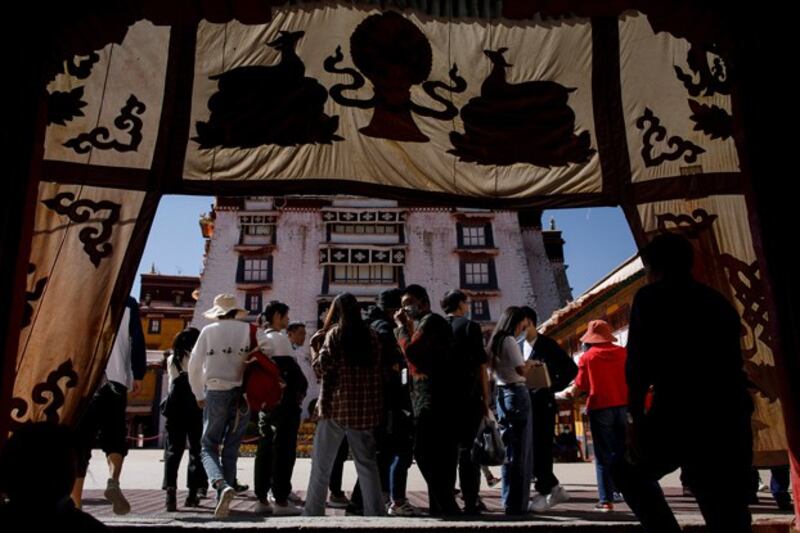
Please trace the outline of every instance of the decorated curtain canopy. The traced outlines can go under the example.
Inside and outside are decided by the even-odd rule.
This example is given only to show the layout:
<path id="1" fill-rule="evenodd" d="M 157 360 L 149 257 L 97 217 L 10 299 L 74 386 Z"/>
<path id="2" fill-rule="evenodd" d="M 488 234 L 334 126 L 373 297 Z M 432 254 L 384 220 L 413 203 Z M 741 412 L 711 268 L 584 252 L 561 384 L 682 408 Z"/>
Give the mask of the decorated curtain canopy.
<path id="1" fill-rule="evenodd" d="M 704 13 L 695 11 L 685 26 L 668 25 L 682 16 L 654 6 L 646 16 L 632 1 L 591 8 L 584 2 L 543 4 L 538 12 L 525 2 L 284 2 L 182 2 L 177 4 L 140 2 L 141 11 L 124 13 L 101 28 L 108 36 L 94 48 L 80 44 L 51 70 L 46 93 L 47 122 L 25 314 L 19 350 L 12 414 L 16 423 L 31 419 L 73 420 L 100 378 L 160 193 L 245 194 L 350 193 L 487 207 L 622 205 L 640 245 L 658 231 L 680 231 L 692 239 L 706 267 L 707 281 L 723 292 L 742 313 L 747 368 L 756 386 L 756 447 L 763 464 L 785 461 L 785 443 L 769 323 L 744 198 L 732 96 L 736 88 L 723 41 L 687 40 L 703 31 Z M 337 250 L 320 249 L 320 262 L 335 262 Z M 385 260 L 364 254 L 371 263 Z"/>

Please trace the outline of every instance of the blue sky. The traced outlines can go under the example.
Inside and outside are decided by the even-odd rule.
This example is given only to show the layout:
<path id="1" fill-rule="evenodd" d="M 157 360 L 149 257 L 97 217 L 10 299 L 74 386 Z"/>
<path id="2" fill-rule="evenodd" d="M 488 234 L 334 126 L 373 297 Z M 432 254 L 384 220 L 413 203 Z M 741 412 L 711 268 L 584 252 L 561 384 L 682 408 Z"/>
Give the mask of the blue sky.
<path id="1" fill-rule="evenodd" d="M 542 221 L 546 228 L 551 217 L 555 218 L 557 229 L 561 230 L 565 242 L 565 261 L 568 265 L 567 274 L 575 298 L 615 267 L 635 253 L 636 247 L 621 210 L 617 208 L 581 208 L 577 209 L 548 210 L 543 213 Z M 197 196 L 165 196 L 161 202 L 137 273 L 149 272 L 153 264 L 161 274 L 198 275 L 201 267 L 204 244 L 198 224 L 200 214 L 209 211 L 214 198 Z M 139 298 L 139 278 L 138 274 L 131 294 Z"/>

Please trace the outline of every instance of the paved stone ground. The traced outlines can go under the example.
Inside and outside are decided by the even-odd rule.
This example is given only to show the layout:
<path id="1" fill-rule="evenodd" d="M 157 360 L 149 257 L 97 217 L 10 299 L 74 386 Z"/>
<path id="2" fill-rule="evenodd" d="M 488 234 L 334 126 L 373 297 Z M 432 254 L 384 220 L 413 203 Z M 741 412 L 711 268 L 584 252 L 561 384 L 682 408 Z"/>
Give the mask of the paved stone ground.
<path id="1" fill-rule="evenodd" d="M 613 513 L 599 513 L 593 510 L 596 499 L 594 466 L 590 464 L 557 464 L 554 471 L 573 498 L 543 514 L 512 520 L 503 516 L 499 488 L 482 487 L 481 495 L 489 510 L 480 520 L 444 521 L 427 517 L 413 518 L 369 518 L 344 516 L 344 510 L 329 509 L 326 518 L 264 517 L 252 513 L 256 500 L 251 491 L 235 499 L 230 518 L 221 522 L 212 520 L 213 499 L 204 499 L 199 510 L 181 508 L 186 491 L 178 491 L 179 510 L 175 514 L 164 511 L 164 493 L 160 490 L 163 468 L 160 450 L 135 450 L 130 453 L 123 470 L 121 485 L 132 506 L 132 513 L 121 518 L 113 515 L 110 504 L 101 496 L 108 472 L 101 452 L 95 451 L 85 486 L 84 509 L 117 530 L 126 531 L 140 528 L 176 531 L 180 529 L 262 529 L 266 527 L 292 530 L 373 529 L 486 529 L 516 529 L 520 527 L 566 531 L 576 528 L 582 531 L 602 528 L 602 531 L 637 531 L 636 521 L 625 504 L 618 504 Z M 703 523 L 694 499 L 682 496 L 677 476 L 669 476 L 661 483 L 680 523 L 690 530 Z M 768 493 L 761 493 L 761 504 L 752 506 L 757 531 L 770 532 L 788 531 L 791 515 L 777 511 Z M 409 473 L 408 496 L 412 504 L 421 508 L 427 508 L 425 485 L 418 470 L 413 466 Z M 298 459 L 293 478 L 296 493 L 302 497 L 310 468 L 310 459 Z M 242 458 L 239 462 L 239 481 L 252 485 L 253 458 Z M 349 460 L 345 465 L 344 488 L 352 487 L 356 477 L 353 465 Z M 185 467 L 179 479 L 179 485 L 185 485 Z M 494 468 L 495 475 L 499 475 L 498 469 Z"/>

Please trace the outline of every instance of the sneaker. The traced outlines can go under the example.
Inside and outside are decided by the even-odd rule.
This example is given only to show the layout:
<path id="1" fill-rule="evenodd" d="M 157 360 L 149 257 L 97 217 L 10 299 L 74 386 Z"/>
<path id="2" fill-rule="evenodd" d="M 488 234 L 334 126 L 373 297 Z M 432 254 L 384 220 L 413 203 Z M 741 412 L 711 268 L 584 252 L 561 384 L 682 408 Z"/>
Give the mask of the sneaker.
<path id="1" fill-rule="evenodd" d="M 254 510 L 256 514 L 268 515 L 273 514 L 273 507 L 267 498 L 263 500 L 258 500 L 255 505 Z"/>
<path id="2" fill-rule="evenodd" d="M 124 515 L 130 513 L 131 507 L 121 490 L 118 481 L 113 479 L 108 479 L 107 483 L 107 487 L 104 492 L 104 497 L 112 503 L 113 512 L 118 515 Z"/>
<path id="3" fill-rule="evenodd" d="M 531 499 L 528 506 L 528 511 L 535 513 L 541 513 L 547 510 L 548 506 L 547 497 L 537 492 Z"/>
<path id="4" fill-rule="evenodd" d="M 618 492 L 614 492 L 613 495 L 613 503 L 622 503 L 626 500 L 624 500 L 624 496 L 622 494 Z"/>
<path id="5" fill-rule="evenodd" d="M 350 502 L 344 493 L 339 494 L 332 494 L 329 496 L 327 505 L 328 507 L 337 509 L 346 508 Z"/>
<path id="6" fill-rule="evenodd" d="M 297 506 L 303 506 L 304 504 L 304 500 L 299 496 L 293 492 L 290 491 L 287 497 L 288 501 L 296 505 Z"/>
<path id="7" fill-rule="evenodd" d="M 245 484 L 239 484 L 238 481 L 237 481 L 234 487 L 233 487 L 235 491 L 236 494 L 242 494 L 248 491 L 249 489 L 249 485 Z"/>
<path id="8" fill-rule="evenodd" d="M 594 507 L 595 510 L 603 513 L 612 512 L 614 509 L 614 504 L 609 502 L 598 502 Z"/>
<path id="9" fill-rule="evenodd" d="M 551 508 L 570 499 L 570 494 L 560 485 L 556 485 L 551 491 L 549 495 L 546 497 L 547 507 Z"/>
<path id="10" fill-rule="evenodd" d="M 214 518 L 226 518 L 229 514 L 229 507 L 236 494 L 235 489 L 226 485 L 218 493 L 218 497 L 217 504 L 214 511 Z"/>
<path id="11" fill-rule="evenodd" d="M 394 503 L 389 506 L 387 513 L 390 516 L 404 517 L 408 517 L 419 516 L 420 512 L 412 505 L 407 501 L 406 501 L 399 505 Z"/>
<path id="12" fill-rule="evenodd" d="M 280 502 L 276 500 L 272 504 L 273 510 L 273 516 L 299 516 L 302 512 L 302 508 L 296 506 L 292 503 L 288 501 L 289 500 Z"/>

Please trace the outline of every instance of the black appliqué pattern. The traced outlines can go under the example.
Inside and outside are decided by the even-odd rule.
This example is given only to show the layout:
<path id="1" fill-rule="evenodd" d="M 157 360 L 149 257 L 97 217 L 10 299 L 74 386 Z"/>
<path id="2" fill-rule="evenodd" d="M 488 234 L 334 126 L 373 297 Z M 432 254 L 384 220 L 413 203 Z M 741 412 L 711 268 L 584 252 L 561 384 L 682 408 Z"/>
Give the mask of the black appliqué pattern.
<path id="1" fill-rule="evenodd" d="M 719 259 L 726 272 L 734 297 L 742 305 L 742 327 L 744 366 L 748 378 L 763 395 L 771 402 L 777 401 L 780 387 L 780 376 L 774 364 L 770 364 L 754 359 L 759 350 L 757 341 L 762 341 L 772 352 L 776 348 L 769 322 L 768 307 L 763 283 L 757 261 L 749 264 L 729 254 L 721 254 Z"/>
<path id="2" fill-rule="evenodd" d="M 65 62 L 65 68 L 63 72 L 80 80 L 87 79 L 90 75 L 94 65 L 99 61 L 100 57 L 97 52 L 92 52 L 87 56 L 76 56 L 70 59 Z"/>
<path id="3" fill-rule="evenodd" d="M 733 131 L 732 117 L 727 111 L 715 105 L 707 106 L 690 99 L 688 101 L 692 114 L 690 118 L 695 124 L 694 131 L 700 131 L 709 136 L 712 140 L 717 138 L 726 139 L 732 135 Z"/>
<path id="4" fill-rule="evenodd" d="M 84 245 L 84 249 L 89 256 L 91 262 L 97 267 L 102 259 L 111 255 L 113 248 L 112 244 L 107 242 L 112 235 L 113 227 L 119 220 L 121 205 L 110 201 L 75 200 L 75 194 L 68 192 L 63 192 L 50 199 L 41 202 L 58 214 L 67 216 L 70 220 L 76 223 L 92 222 L 99 224 L 99 228 L 92 226 L 86 227 L 79 232 L 79 239 Z M 106 218 L 91 219 L 92 215 L 101 212 L 107 212 Z"/>
<path id="5" fill-rule="evenodd" d="M 693 73 L 686 73 L 679 66 L 673 65 L 678 80 L 682 82 L 691 96 L 696 97 L 704 93 L 703 96 L 711 96 L 715 94 L 729 95 L 731 88 L 727 66 L 723 58 L 711 50 L 713 65 L 709 65 L 709 56 L 708 51 L 696 45 L 692 45 L 687 54 L 687 64 Z M 696 76 L 698 81 L 694 82 Z"/>
<path id="6" fill-rule="evenodd" d="M 84 86 L 78 86 L 69 91 L 55 91 L 48 94 L 48 124 L 64 125 L 76 117 L 84 116 L 82 109 L 88 104 L 83 100 Z M 60 72 L 68 75 L 79 80 L 83 80 L 89 77 L 93 67 L 99 60 L 100 56 L 95 51 L 86 56 L 76 56 L 64 62 Z"/>
<path id="7" fill-rule="evenodd" d="M 568 105 L 569 94 L 576 90 L 552 81 L 536 80 L 513 84 L 506 80 L 506 69 L 512 66 L 503 57 L 508 48 L 502 47 L 496 50 L 483 50 L 494 66 L 482 84 L 480 96 L 471 99 L 460 111 L 464 126 L 464 134 L 454 131 L 450 133 L 450 140 L 454 148 L 448 151 L 458 156 L 461 161 L 478 163 L 484 165 L 510 165 L 516 163 L 526 163 L 542 167 L 565 166 L 571 163 L 586 164 L 595 152 L 591 145 L 590 133 L 585 130 L 576 134 L 576 114 Z"/>
<path id="8" fill-rule="evenodd" d="M 642 157 L 647 167 L 657 166 L 666 161 L 674 161 L 682 158 L 687 163 L 692 163 L 697 160 L 697 156 L 705 152 L 703 148 L 689 141 L 677 136 L 670 136 L 666 143 L 674 151 L 653 155 L 654 149 L 653 141 L 663 141 L 667 135 L 666 129 L 660 125 L 660 119 L 653 114 L 652 110 L 645 108 L 644 114 L 636 120 L 637 128 L 644 131 L 643 136 L 643 144 L 641 152 Z"/>
<path id="9" fill-rule="evenodd" d="M 337 47 L 335 53 L 324 61 L 323 66 L 327 72 L 348 75 L 353 79 L 349 84 L 337 84 L 330 88 L 330 97 L 340 105 L 364 109 L 374 109 L 370 124 L 359 129 L 362 134 L 372 137 L 409 142 L 428 142 L 430 138 L 421 132 L 413 120 L 412 113 L 440 120 L 450 120 L 458 115 L 458 109 L 446 98 L 436 91 L 440 90 L 455 93 L 465 92 L 467 86 L 466 81 L 459 75 L 456 63 L 449 71 L 450 85 L 440 81 L 426 81 L 432 69 L 432 49 L 425 35 L 417 26 L 396 12 L 389 11 L 365 18 L 356 28 L 350 38 L 350 53 L 353 63 L 359 69 L 337 67 L 344 58 L 341 47 Z M 443 109 L 432 109 L 417 104 L 411 100 L 411 87 L 420 84 L 427 95 L 441 105 Z M 344 96 L 343 92 L 363 88 L 365 76 L 372 82 L 374 95 L 365 101 Z"/>
<path id="10" fill-rule="evenodd" d="M 49 94 L 48 103 L 48 124 L 64 125 L 76 117 L 84 116 L 82 109 L 88 104 L 82 100 L 84 92 L 84 86 L 79 86 L 68 92 L 56 91 Z"/>
<path id="11" fill-rule="evenodd" d="M 209 98 L 208 107 L 211 112 L 208 122 L 196 122 L 197 136 L 193 138 L 203 149 L 212 147 L 249 148 L 271 144 L 282 146 L 317 143 L 328 144 L 343 139 L 335 134 L 339 124 L 339 117 L 325 115 L 324 106 L 329 93 L 317 80 L 305 76 L 305 65 L 295 51 L 296 43 L 305 35 L 303 31 L 292 32 L 280 31 L 280 36 L 266 45 L 279 51 L 282 57 L 277 64 L 269 66 L 255 65 L 235 68 L 209 78 L 218 81 L 218 91 Z"/>
<path id="12" fill-rule="evenodd" d="M 73 367 L 72 360 L 66 360 L 53 371 L 49 373 L 45 381 L 34 386 L 31 395 L 33 403 L 46 406 L 44 410 L 45 422 L 60 423 L 59 411 L 65 403 L 65 390 L 78 386 L 79 378 Z M 26 422 L 21 419 L 28 414 L 31 405 L 25 400 L 15 396 L 12 400 L 11 413 L 11 425 L 13 430 Z"/>
<path id="13" fill-rule="evenodd" d="M 25 298 L 25 302 L 23 311 L 22 324 L 23 329 L 31 324 L 34 310 L 32 303 L 38 301 L 42 295 L 49 278 L 46 276 L 39 279 L 34 283 L 33 291 L 26 291 Z M 28 269 L 28 274 L 29 276 L 35 272 L 36 268 L 34 264 L 29 264 Z"/>
<path id="14" fill-rule="evenodd" d="M 692 72 L 688 74 L 675 64 L 674 69 L 678 80 L 682 82 L 691 97 L 721 95 L 729 95 L 731 91 L 731 84 L 726 63 L 722 56 L 716 54 L 713 49 L 707 50 L 696 45 L 692 45 L 687 54 L 687 63 Z M 695 124 L 694 131 L 700 131 L 708 136 L 713 140 L 718 138 L 727 139 L 732 135 L 733 125 L 732 116 L 725 110 L 715 105 L 707 106 L 689 98 L 688 103 L 693 115 L 689 117 Z"/>
<path id="15" fill-rule="evenodd" d="M 114 125 L 121 131 L 127 133 L 130 137 L 130 141 L 126 144 L 112 138 L 109 129 L 105 127 L 98 127 L 87 133 L 80 134 L 76 137 L 65 142 L 64 146 L 72 149 L 79 154 L 88 153 L 92 147 L 102 150 L 115 150 L 119 152 L 137 151 L 142 139 L 142 131 L 143 122 L 140 117 L 146 110 L 145 104 L 137 99 L 135 95 L 131 95 L 114 121 Z"/>

